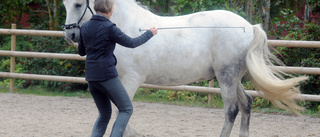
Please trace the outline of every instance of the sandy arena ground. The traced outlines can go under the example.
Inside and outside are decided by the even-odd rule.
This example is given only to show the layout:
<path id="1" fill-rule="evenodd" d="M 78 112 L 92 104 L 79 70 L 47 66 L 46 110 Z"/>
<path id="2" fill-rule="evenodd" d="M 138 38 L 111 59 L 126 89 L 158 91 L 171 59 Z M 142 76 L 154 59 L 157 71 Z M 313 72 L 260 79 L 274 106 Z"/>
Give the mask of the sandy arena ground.
<path id="1" fill-rule="evenodd" d="M 0 137 L 89 137 L 94 121 L 98 114 L 93 99 L 85 98 L 55 97 L 51 97 L 5 93 L 0 93 Z M 220 133 L 224 120 L 223 109 L 217 109 L 192 107 L 134 102 L 134 113 L 130 120 L 130 124 L 138 132 L 148 137 L 218 137 Z M 253 113 L 251 117 L 250 133 L 251 137 L 320 137 L 320 118 L 313 118 L 306 116 L 299 117 L 278 115 L 270 115 L 258 113 Z M 236 137 L 239 135 L 240 115 L 238 115 L 231 136 Z M 110 132 L 111 123 L 105 136 L 107 137 Z M 114 114 L 111 122 L 114 122 Z"/>

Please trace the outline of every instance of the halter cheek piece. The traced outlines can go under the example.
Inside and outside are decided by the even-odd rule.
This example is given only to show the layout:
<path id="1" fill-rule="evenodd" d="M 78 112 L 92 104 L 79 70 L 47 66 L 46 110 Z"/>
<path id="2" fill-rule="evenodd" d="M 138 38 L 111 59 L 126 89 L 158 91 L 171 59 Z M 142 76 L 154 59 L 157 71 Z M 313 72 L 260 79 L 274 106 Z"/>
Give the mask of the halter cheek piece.
<path id="1" fill-rule="evenodd" d="M 89 5 L 89 0 L 86 0 L 86 3 L 87 5 L 84 12 L 81 17 L 77 23 L 70 24 L 66 24 L 62 26 L 63 29 L 67 29 L 80 28 L 79 22 L 80 23 L 85 14 L 87 9 L 89 9 L 93 16 L 94 14 L 92 10 Z"/>

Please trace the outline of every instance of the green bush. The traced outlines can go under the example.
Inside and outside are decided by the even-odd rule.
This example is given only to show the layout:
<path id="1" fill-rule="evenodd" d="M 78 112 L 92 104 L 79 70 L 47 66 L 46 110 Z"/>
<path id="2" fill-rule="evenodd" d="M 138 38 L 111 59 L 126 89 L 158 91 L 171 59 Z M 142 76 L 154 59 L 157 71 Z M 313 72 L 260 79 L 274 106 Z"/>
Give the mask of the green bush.
<path id="1" fill-rule="evenodd" d="M 21 73 L 33 74 L 52 75 L 65 76 L 84 77 L 84 61 L 68 60 L 54 59 L 36 58 L 16 57 L 16 72 Z M 56 38 L 46 37 L 32 36 L 34 37 L 26 36 L 19 36 L 17 41 L 16 50 L 19 51 L 44 52 L 51 53 L 66 53 L 77 54 L 77 48 L 72 46 L 68 45 L 63 38 Z M 25 88 L 32 86 L 38 85 L 50 88 L 52 90 L 84 90 L 88 87 L 83 84 L 48 81 L 24 80 L 22 81 L 18 80 L 16 84 L 20 87 Z M 10 66 L 8 57 L 0 57 L 1 61 L 0 72 L 8 72 Z M 3 50 L 10 50 L 10 41 L 6 43 L 5 42 L 3 47 L 0 48 Z"/>
<path id="2" fill-rule="evenodd" d="M 273 23 L 276 27 L 270 34 L 283 40 L 292 40 L 313 41 L 320 41 L 320 25 L 316 23 L 312 22 L 306 22 L 301 20 L 295 16 L 293 12 L 289 12 L 287 10 L 284 12 L 282 12 L 283 18 L 279 18 Z M 278 58 L 284 62 L 288 66 L 294 66 L 313 67 L 320 68 L 320 48 L 303 48 L 281 47 L 276 47 L 278 53 L 275 53 Z M 307 80 L 301 83 L 300 86 L 302 93 L 307 94 L 311 94 L 320 95 L 320 80 L 319 75 L 306 74 L 309 76 L 309 80 Z M 320 103 L 312 102 L 306 102 L 305 105 L 306 108 L 314 110 L 318 110 L 318 108 Z M 281 31 L 288 31 L 287 35 L 283 37 L 281 35 Z M 293 74 L 296 75 L 306 75 L 304 74 Z"/>
<path id="3" fill-rule="evenodd" d="M 306 76 L 309 76 L 309 80 L 302 82 L 301 86 L 300 87 L 303 93 L 307 94 L 311 94 L 320 95 L 320 75 L 313 75 L 309 74 Z M 301 63 L 303 67 L 313 67 L 320 68 L 320 60 L 319 56 L 316 58 L 311 58 L 303 59 Z M 307 102 L 305 105 L 306 108 L 314 110 L 318 110 L 319 106 L 320 108 L 320 103 L 318 102 Z M 320 55 L 320 50 L 318 50 L 318 55 Z"/>
<path id="4" fill-rule="evenodd" d="M 242 8 L 238 6 L 235 6 L 238 1 L 234 1 L 216 0 L 199 0 L 195 1 L 185 0 L 168 1 L 158 0 L 154 1 L 146 0 L 137 0 L 139 1 L 143 4 L 149 6 L 152 11 L 156 14 L 161 15 L 166 15 L 164 16 L 171 15 L 175 15 L 173 16 L 180 15 L 184 15 L 196 12 L 212 10 L 228 10 L 237 14 L 245 18 L 245 14 Z"/>

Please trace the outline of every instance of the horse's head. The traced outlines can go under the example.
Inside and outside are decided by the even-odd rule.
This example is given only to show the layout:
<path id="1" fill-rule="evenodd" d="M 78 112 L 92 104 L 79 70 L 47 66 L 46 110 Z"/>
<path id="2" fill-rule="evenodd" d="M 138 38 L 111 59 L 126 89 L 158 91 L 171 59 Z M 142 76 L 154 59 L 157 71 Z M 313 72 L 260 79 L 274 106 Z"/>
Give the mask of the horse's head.
<path id="1" fill-rule="evenodd" d="M 91 10 L 93 9 L 88 6 L 93 6 L 93 0 L 63 0 L 63 3 L 66 9 L 66 22 L 64 26 L 65 33 L 65 37 L 66 37 L 76 42 L 78 42 L 80 38 L 80 27 L 82 24 L 90 19 L 94 11 Z"/>

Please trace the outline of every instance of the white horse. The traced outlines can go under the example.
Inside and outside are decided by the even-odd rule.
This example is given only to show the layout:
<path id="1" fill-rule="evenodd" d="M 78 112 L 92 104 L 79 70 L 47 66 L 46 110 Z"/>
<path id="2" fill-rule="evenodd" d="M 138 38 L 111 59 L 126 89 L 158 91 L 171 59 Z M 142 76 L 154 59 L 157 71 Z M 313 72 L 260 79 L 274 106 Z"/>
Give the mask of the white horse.
<path id="1" fill-rule="evenodd" d="M 131 37 L 135 37 L 140 35 L 139 28 L 162 27 L 200 27 L 198 28 L 187 28 L 159 30 L 158 34 L 145 44 L 135 49 L 131 49 L 120 46 L 116 47 L 115 54 L 118 60 L 117 68 L 119 76 L 131 99 L 141 84 L 145 83 L 159 85 L 177 85 L 186 84 L 201 80 L 210 80 L 216 77 L 219 83 L 224 104 L 225 120 L 220 136 L 225 137 L 229 136 L 239 109 L 242 113 L 241 118 L 240 136 L 249 137 L 249 123 L 252 99 L 244 90 L 240 81 L 246 71 L 249 73 L 256 88 L 262 91 L 267 98 L 280 107 L 286 109 L 296 112 L 302 108 L 296 105 L 293 98 L 301 93 L 295 86 L 301 81 L 307 79 L 306 77 L 297 77 L 285 80 L 281 76 L 282 72 L 274 69 L 271 61 L 277 61 L 268 49 L 266 33 L 257 25 L 253 26 L 241 17 L 233 13 L 221 10 L 201 12 L 183 16 L 167 17 L 158 16 L 143 8 L 137 4 L 135 0 L 115 0 L 114 10 L 111 20 L 123 31 Z M 79 40 L 79 29 L 77 25 L 81 26 L 84 22 L 89 20 L 93 14 L 89 12 L 92 8 L 94 0 L 64 0 L 64 4 L 67 12 L 66 25 L 66 37 L 75 41 Z M 138 136 L 130 127 L 129 124 L 125 132 L 125 136 Z M 89 4 L 91 8 L 89 11 L 87 5 Z M 244 27 L 244 30 L 240 28 L 235 27 Z"/>

